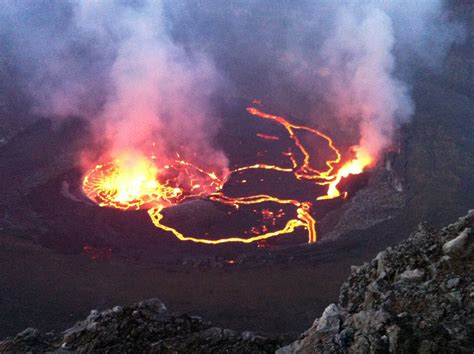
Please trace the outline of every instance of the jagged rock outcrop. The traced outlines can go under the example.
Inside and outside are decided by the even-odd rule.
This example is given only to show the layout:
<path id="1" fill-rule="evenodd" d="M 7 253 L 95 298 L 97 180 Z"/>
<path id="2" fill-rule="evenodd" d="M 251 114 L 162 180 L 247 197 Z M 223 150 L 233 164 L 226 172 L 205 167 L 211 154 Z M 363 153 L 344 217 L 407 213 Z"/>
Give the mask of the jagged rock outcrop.
<path id="1" fill-rule="evenodd" d="M 474 347 L 474 209 L 468 215 L 437 232 L 432 230 L 421 224 L 416 232 L 398 246 L 381 251 L 374 260 L 359 267 L 353 267 L 348 280 L 342 285 L 339 304 L 331 304 L 298 341 L 278 350 L 278 354 L 295 353 L 382 353 L 386 352 L 401 353 L 473 353 Z"/>
<path id="2" fill-rule="evenodd" d="M 0 352 L 71 352 L 118 353 L 261 353 L 274 352 L 281 342 L 263 337 L 251 332 L 238 333 L 231 330 L 214 327 L 208 322 L 204 322 L 200 317 L 191 317 L 186 315 L 176 316 L 170 315 L 163 303 L 157 299 L 151 299 L 131 306 L 123 307 L 118 306 L 106 311 L 100 312 L 93 310 L 87 318 L 60 334 L 52 333 L 43 333 L 30 327 L 13 338 L 8 338 L 0 343 Z"/>

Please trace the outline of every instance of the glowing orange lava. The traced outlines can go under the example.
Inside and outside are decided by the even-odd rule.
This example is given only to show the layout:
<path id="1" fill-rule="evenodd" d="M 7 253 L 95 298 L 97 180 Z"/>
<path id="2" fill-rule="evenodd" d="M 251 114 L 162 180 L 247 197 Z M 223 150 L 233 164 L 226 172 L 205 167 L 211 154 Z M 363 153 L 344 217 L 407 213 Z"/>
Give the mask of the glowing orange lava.
<path id="1" fill-rule="evenodd" d="M 370 166 L 374 162 L 371 156 L 357 147 L 353 147 L 356 152 L 356 158 L 353 159 L 344 164 L 337 172 L 334 179 L 330 181 L 328 190 L 327 195 L 318 197 L 318 200 L 332 199 L 340 196 L 341 194 L 337 187 L 340 182 L 342 178 L 346 178 L 350 175 L 356 175 L 362 173 L 366 167 Z M 344 197 L 347 195 L 345 191 Z"/>
<path id="2" fill-rule="evenodd" d="M 85 176 L 83 182 L 83 189 L 86 195 L 101 206 L 112 207 L 124 210 L 135 209 L 148 209 L 153 206 L 167 207 L 175 205 L 191 198 L 204 197 L 221 189 L 223 183 L 214 173 L 208 173 L 197 167 L 178 158 L 172 163 L 165 164 L 160 170 L 155 164 L 154 157 L 148 158 L 142 155 L 129 153 L 122 155 L 112 162 L 102 165 L 98 165 Z"/>
<path id="3" fill-rule="evenodd" d="M 120 156 L 115 160 L 106 164 L 96 166 L 83 178 L 83 189 L 86 195 L 100 206 L 111 207 L 124 210 L 135 209 L 147 209 L 153 223 L 158 228 L 171 233 L 180 240 L 209 244 L 219 244 L 233 242 L 250 243 L 258 241 L 258 245 L 263 245 L 265 240 L 280 235 L 292 233 L 298 228 L 307 229 L 308 243 L 316 243 L 316 221 L 311 214 L 312 202 L 289 199 L 283 199 L 264 194 L 239 197 L 230 197 L 221 192 L 226 180 L 218 178 L 214 172 L 204 170 L 178 157 L 172 162 L 159 167 L 156 156 L 149 157 L 128 153 Z M 295 146 L 294 152 L 284 152 L 288 166 L 280 166 L 265 164 L 257 164 L 235 168 L 229 175 L 257 169 L 274 171 L 293 174 L 296 179 L 309 181 L 317 185 L 328 186 L 327 194 L 317 198 L 317 200 L 332 199 L 342 195 L 337 186 L 341 180 L 352 174 L 359 174 L 373 162 L 369 154 L 355 146 L 356 156 L 334 172 L 335 167 L 341 164 L 341 154 L 330 137 L 313 128 L 292 124 L 282 117 L 265 113 L 254 107 L 246 109 L 254 117 L 270 120 L 282 126 Z M 264 225 L 260 228 L 252 228 L 252 236 L 246 237 L 225 236 L 218 239 L 209 239 L 197 236 L 186 235 L 163 223 L 163 209 L 193 198 L 207 198 L 212 201 L 230 205 L 238 209 L 240 205 L 256 205 L 269 202 L 294 206 L 295 216 L 288 220 L 283 228 L 272 232 Z M 325 162 L 326 168 L 323 172 L 311 167 L 311 154 L 298 137 L 297 132 L 310 133 L 323 139 L 334 156 Z M 268 140 L 280 140 L 279 136 L 257 134 L 258 137 Z M 273 217 L 273 212 L 264 209 L 262 213 L 265 218 Z M 281 212 L 278 217 L 282 217 L 285 213 Z"/>

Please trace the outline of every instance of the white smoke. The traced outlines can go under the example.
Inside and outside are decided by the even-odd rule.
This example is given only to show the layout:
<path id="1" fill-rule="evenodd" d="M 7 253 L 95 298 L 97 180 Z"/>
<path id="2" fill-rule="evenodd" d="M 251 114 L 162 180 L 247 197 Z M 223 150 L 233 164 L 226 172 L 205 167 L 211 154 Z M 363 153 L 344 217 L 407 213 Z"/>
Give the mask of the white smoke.
<path id="1" fill-rule="evenodd" d="M 379 9 L 368 9 L 362 18 L 358 18 L 348 9 L 344 8 L 339 10 L 335 25 L 335 30 L 325 41 L 321 50 L 322 66 L 320 72 L 327 83 L 325 99 L 334 108 L 337 117 L 343 125 L 355 123 L 359 128 L 360 138 L 359 147 L 371 156 L 376 159 L 382 150 L 390 145 L 397 123 L 407 120 L 413 112 L 413 104 L 410 98 L 408 88 L 405 84 L 394 77 L 394 71 L 395 59 L 393 55 L 394 37 L 392 22 L 389 16 Z"/>
<path id="2" fill-rule="evenodd" d="M 124 150 L 151 151 L 166 160 L 175 158 L 178 151 L 183 157 L 192 156 L 194 162 L 205 163 L 224 170 L 227 162 L 223 153 L 211 145 L 218 128 L 210 102 L 211 97 L 217 88 L 220 80 L 211 58 L 196 50 L 188 50 L 175 44 L 169 34 L 169 23 L 163 13 L 163 3 L 159 1 L 105 1 L 69 3 L 58 16 L 47 14 L 45 10 L 31 5 L 15 2 L 7 2 L 8 9 L 6 19 L 20 28 L 20 33 L 9 33 L 21 66 L 29 62 L 28 56 L 34 59 L 30 69 L 27 64 L 23 69 L 35 75 L 28 78 L 28 91 L 32 93 L 35 113 L 65 117 L 73 115 L 85 117 L 92 122 L 97 140 L 105 147 L 112 158 Z M 52 23 L 34 20 L 31 16 L 52 16 Z M 26 53 L 21 47 L 21 40 L 28 40 L 32 52 Z M 21 19 L 31 22 L 21 23 Z M 90 53 L 100 53 L 95 57 Z"/>
<path id="3" fill-rule="evenodd" d="M 34 101 L 35 112 L 60 116 L 76 115 L 90 117 L 99 135 L 109 142 L 112 153 L 122 148 L 139 147 L 155 142 L 167 155 L 183 148 L 207 161 L 217 161 L 221 166 L 226 164 L 223 154 L 211 145 L 219 127 L 210 101 L 214 92 L 225 94 L 230 86 L 233 94 L 265 100 L 273 111 L 283 110 L 313 119 L 318 127 L 334 128 L 344 132 L 376 158 L 390 146 L 397 127 L 410 119 L 416 108 L 411 98 L 411 79 L 417 71 L 432 70 L 440 65 L 450 46 L 462 37 L 462 26 L 450 20 L 443 0 L 394 1 L 362 0 L 348 2 L 316 0 L 300 1 L 249 0 L 240 2 L 219 2 L 208 0 L 184 2 L 140 0 L 132 1 L 67 2 L 55 3 L 40 0 L 36 2 L 4 1 L 0 16 L 0 42 L 10 65 L 16 69 Z"/>
<path id="4" fill-rule="evenodd" d="M 112 89 L 100 114 L 101 118 L 97 124 L 105 123 L 105 137 L 111 141 L 113 150 L 119 151 L 125 148 L 138 148 L 156 141 L 157 148 L 162 149 L 161 154 L 165 153 L 172 148 L 186 148 L 185 154 L 195 152 L 206 155 L 214 161 L 219 160 L 219 164 L 226 163 L 223 155 L 211 149 L 209 141 L 215 132 L 208 101 L 216 86 L 217 74 L 211 60 L 200 53 L 192 53 L 191 57 L 181 48 L 175 45 L 168 35 L 161 2 L 147 1 L 135 6 L 125 6 L 115 2 L 83 2 L 77 7 L 76 16 L 77 23 L 81 28 L 102 38 L 115 39 L 116 57 L 110 70 L 110 83 Z"/>
<path id="5" fill-rule="evenodd" d="M 410 77 L 418 70 L 427 70 L 439 67 L 447 51 L 454 42 L 463 38 L 463 28 L 458 24 L 449 22 L 442 1 L 378 1 L 362 0 L 353 2 L 333 2 L 325 7 L 313 3 L 313 20 L 302 24 L 297 22 L 290 32 L 296 40 L 287 50 L 291 53 L 283 57 L 283 65 L 290 73 L 297 85 L 301 85 L 306 91 L 318 98 L 318 106 L 323 102 L 330 109 L 337 120 L 339 129 L 349 131 L 355 128 L 359 136 L 358 148 L 376 160 L 384 150 L 390 148 L 395 133 L 400 124 L 407 122 L 414 113 L 415 105 L 411 98 L 411 88 Z M 313 50 L 308 50 L 307 43 L 310 31 L 318 26 L 320 30 L 320 35 L 314 38 L 316 45 Z M 324 117 L 316 116 L 324 121 Z"/>

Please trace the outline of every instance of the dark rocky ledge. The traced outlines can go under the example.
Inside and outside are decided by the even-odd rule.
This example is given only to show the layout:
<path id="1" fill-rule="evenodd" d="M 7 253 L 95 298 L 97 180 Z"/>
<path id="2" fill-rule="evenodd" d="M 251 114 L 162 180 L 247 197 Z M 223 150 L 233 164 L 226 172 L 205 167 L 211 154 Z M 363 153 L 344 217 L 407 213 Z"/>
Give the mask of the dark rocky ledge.
<path id="1" fill-rule="evenodd" d="M 209 322 L 205 322 L 199 317 L 183 315 L 178 316 L 170 315 L 163 303 L 157 299 L 150 299 L 131 306 L 123 307 L 117 306 L 112 309 L 100 312 L 93 310 L 87 318 L 60 334 L 52 332 L 44 333 L 32 328 L 28 328 L 13 338 L 8 338 L 0 343 L 0 352 L 60 352 L 129 353 L 264 353 L 273 352 L 283 343 L 279 340 L 266 338 L 251 332 L 238 333 L 232 330 L 213 327 Z"/>
<path id="2" fill-rule="evenodd" d="M 376 258 L 360 267 L 353 267 L 349 278 L 342 286 L 338 304 L 331 304 L 298 341 L 278 350 L 278 354 L 295 353 L 430 353 L 473 353 L 474 346 L 474 209 L 468 215 L 437 232 L 420 223 L 418 229 L 407 240 L 392 248 L 388 248 L 378 254 Z"/>

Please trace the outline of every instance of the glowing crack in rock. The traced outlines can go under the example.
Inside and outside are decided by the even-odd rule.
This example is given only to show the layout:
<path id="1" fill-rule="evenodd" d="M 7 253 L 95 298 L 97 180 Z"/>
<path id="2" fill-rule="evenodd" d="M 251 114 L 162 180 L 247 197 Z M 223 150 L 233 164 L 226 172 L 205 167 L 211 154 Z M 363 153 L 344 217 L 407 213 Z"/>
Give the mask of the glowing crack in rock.
<path id="1" fill-rule="evenodd" d="M 316 243 L 316 222 L 311 213 L 313 205 L 311 201 L 302 201 L 294 199 L 282 199 L 270 195 L 260 194 L 241 197 L 231 197 L 224 194 L 222 190 L 231 175 L 251 170 L 269 170 L 292 174 L 299 180 L 307 180 L 316 185 L 327 186 L 327 194 L 317 197 L 317 200 L 333 199 L 341 196 L 345 197 L 346 193 L 341 194 L 337 187 L 341 180 L 349 175 L 362 173 L 366 167 L 373 163 L 373 159 L 358 147 L 354 147 L 355 157 L 336 169 L 341 163 L 341 154 L 330 137 L 316 129 L 292 123 L 280 116 L 265 113 L 254 107 L 246 109 L 254 117 L 270 120 L 282 126 L 295 146 L 295 152 L 284 153 L 292 167 L 285 167 L 268 164 L 256 164 L 234 168 L 226 178 L 220 178 L 212 171 L 207 171 L 177 156 L 175 160 L 160 166 L 155 155 L 148 157 L 140 153 L 126 152 L 113 161 L 98 165 L 85 175 L 83 181 L 83 190 L 88 197 L 102 207 L 110 207 L 125 210 L 147 210 L 154 225 L 158 228 L 171 233 L 180 240 L 208 244 L 218 244 L 234 242 L 247 243 L 257 242 L 261 244 L 271 237 L 292 233 L 298 228 L 307 229 L 308 243 Z M 186 235 L 174 228 L 164 224 L 162 211 L 167 208 L 195 198 L 207 198 L 211 201 L 228 205 L 238 208 L 242 205 L 256 205 L 270 202 L 282 205 L 291 205 L 294 209 L 294 216 L 279 230 L 269 231 L 266 226 L 252 228 L 250 237 L 225 236 L 215 239 Z M 326 143 L 333 157 L 325 162 L 326 170 L 320 171 L 310 166 L 311 155 L 298 136 L 296 132 L 306 132 L 322 138 Z M 280 140 L 279 136 L 267 135 L 258 133 L 257 137 L 268 140 Z M 264 209 L 264 219 L 273 212 Z M 280 212 L 277 217 L 282 217 L 286 213 Z"/>

